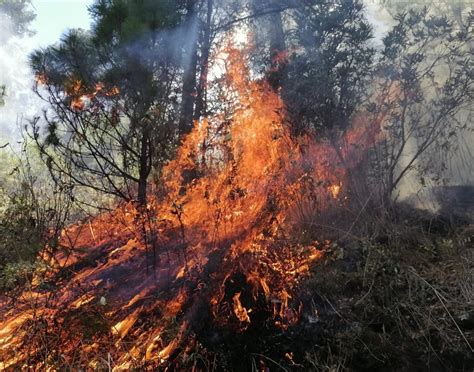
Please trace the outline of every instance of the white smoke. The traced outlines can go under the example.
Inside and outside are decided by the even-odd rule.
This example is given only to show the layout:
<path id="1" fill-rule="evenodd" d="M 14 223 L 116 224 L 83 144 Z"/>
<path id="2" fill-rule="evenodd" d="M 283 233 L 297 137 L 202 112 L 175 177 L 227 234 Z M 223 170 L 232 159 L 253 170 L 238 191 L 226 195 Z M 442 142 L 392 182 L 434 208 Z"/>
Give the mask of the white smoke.
<path id="1" fill-rule="evenodd" d="M 448 151 L 435 147 L 428 150 L 425 157 L 436 157 L 438 163 L 444 162 L 446 169 L 439 174 L 443 177 L 441 185 L 451 186 L 474 185 L 474 153 L 473 149 L 474 139 L 474 128 L 472 124 L 472 108 L 464 111 L 459 119 L 467 126 L 469 130 L 457 130 L 457 136 L 452 141 L 453 147 Z M 447 11 L 449 16 L 457 15 L 458 17 L 462 14 L 467 17 L 467 13 L 470 9 L 469 2 L 437 2 L 423 1 L 413 2 L 370 0 L 363 0 L 367 18 L 374 29 L 375 43 L 381 46 L 382 39 L 388 33 L 395 23 L 393 17 L 396 12 L 409 10 L 410 8 L 419 9 L 423 6 L 429 6 L 430 11 L 436 15 L 442 15 Z M 397 188 L 396 192 L 398 199 L 408 201 L 417 207 L 434 211 L 441 207 L 438 202 L 439 196 L 435 195 L 435 191 L 440 184 L 439 182 L 434 182 L 428 178 L 423 178 L 423 183 L 415 170 L 407 173 Z M 406 146 L 399 165 L 401 169 L 405 168 L 412 157 L 417 147 L 416 141 L 413 137 Z M 460 9 L 458 13 L 454 12 L 456 6 Z M 418 165 L 420 160 L 413 165 Z M 392 12 L 387 11 L 390 7 Z"/>
<path id="2" fill-rule="evenodd" d="M 380 0 L 363 0 L 365 8 L 365 12 L 367 19 L 372 26 L 373 27 L 375 43 L 379 46 L 382 44 L 382 40 L 385 35 L 389 32 L 395 22 L 385 7 L 381 5 Z"/>
<path id="3" fill-rule="evenodd" d="M 36 14 L 36 18 L 28 27 L 37 33 L 33 36 L 27 33 L 19 37 L 14 31 L 14 24 L 15 20 L 5 14 L 0 13 L 0 86 L 5 85 L 7 95 L 4 99 L 4 105 L 0 105 L 0 145 L 9 142 L 14 145 L 21 139 L 20 127 L 25 125 L 28 119 L 41 114 L 43 109 L 46 105 L 32 90 L 34 82 L 34 77 L 28 62 L 30 53 L 36 49 L 47 46 L 58 41 L 61 35 L 69 28 L 81 27 L 88 28 L 90 20 L 87 16 L 87 7 L 92 4 L 92 0 L 31 0 L 32 9 Z"/>
<path id="4" fill-rule="evenodd" d="M 9 142 L 13 144 L 21 139 L 19 127 L 24 119 L 31 117 L 40 112 L 42 103 L 36 95 L 32 92 L 33 76 L 28 63 L 28 55 L 31 50 L 27 40 L 28 36 L 20 37 L 14 33 L 12 19 L 4 14 L 0 13 L 0 85 L 4 85 L 6 95 L 3 99 L 3 104 L 0 108 L 0 145 Z"/>

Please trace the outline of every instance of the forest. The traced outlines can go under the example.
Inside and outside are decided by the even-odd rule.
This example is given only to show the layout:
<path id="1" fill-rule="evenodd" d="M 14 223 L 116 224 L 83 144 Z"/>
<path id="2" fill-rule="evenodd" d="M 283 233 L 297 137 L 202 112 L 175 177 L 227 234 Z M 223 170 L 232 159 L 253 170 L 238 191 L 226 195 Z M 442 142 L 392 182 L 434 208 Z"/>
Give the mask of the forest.
<path id="1" fill-rule="evenodd" d="M 90 0 L 91 29 L 69 28 L 55 43 L 35 48 L 28 56 L 31 90 L 42 107 L 31 115 L 26 100 L 16 123 L 15 140 L 0 129 L 0 366 L 1 370 L 102 371 L 148 370 L 167 371 L 468 371 L 474 370 L 474 58 L 474 11 L 468 1 L 316 0 Z M 29 38 L 37 11 L 31 0 L 0 0 L 0 20 L 14 37 Z M 0 74 L 0 118 L 16 95 L 6 70 Z M 0 36 L 1 49 L 8 45 L 6 34 Z"/>

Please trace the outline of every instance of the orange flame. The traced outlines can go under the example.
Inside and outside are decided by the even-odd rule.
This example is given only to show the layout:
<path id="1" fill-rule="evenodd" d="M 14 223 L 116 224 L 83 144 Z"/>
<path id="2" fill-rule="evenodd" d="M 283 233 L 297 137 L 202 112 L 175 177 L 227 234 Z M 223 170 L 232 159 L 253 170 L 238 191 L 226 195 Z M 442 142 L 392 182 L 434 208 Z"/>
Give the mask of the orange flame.
<path id="1" fill-rule="evenodd" d="M 248 314 L 251 312 L 251 309 L 249 310 L 242 306 L 240 300 L 241 292 L 237 293 L 233 296 L 234 310 L 234 312 L 237 318 L 242 322 L 250 323 L 250 318 Z"/>
<path id="2" fill-rule="evenodd" d="M 337 199 L 340 193 L 341 189 L 341 184 L 335 184 L 330 186 L 329 185 L 329 190 L 333 198 L 333 199 Z"/>
<path id="3" fill-rule="evenodd" d="M 347 184 L 347 170 L 354 166 L 364 149 L 376 140 L 380 130 L 356 117 L 355 127 L 348 129 L 338 152 L 329 141 L 306 136 L 294 139 L 285 124 L 285 107 L 280 97 L 266 82 L 251 80 L 245 51 L 229 47 L 223 52 L 226 72 L 219 93 L 227 108 L 196 123 L 191 133 L 184 138 L 175 158 L 164 169 L 161 193 L 149 201 L 146 219 L 131 203 L 97 217 L 88 224 L 78 224 L 64 230 L 61 243 L 66 249 L 50 259 L 58 269 L 51 277 L 67 271 L 73 277 L 54 290 L 58 308 L 49 307 L 49 298 L 40 287 L 40 280 L 19 299 L 20 306 L 0 320 L 0 356 L 5 368 L 31 360 L 27 354 L 31 350 L 40 354 L 40 343 L 31 349 L 26 348 L 26 331 L 34 316 L 59 328 L 60 343 L 47 346 L 71 357 L 80 352 L 82 360 L 102 360 L 97 345 L 106 345 L 105 337 L 114 336 L 113 345 L 106 350 L 113 355 L 117 368 L 130 369 L 140 359 L 157 368 L 173 359 L 184 342 L 190 342 L 198 299 L 208 299 L 213 322 L 225 325 L 235 316 L 242 327 L 252 327 L 250 313 L 255 314 L 264 306 L 266 315 L 273 313 L 273 323 L 283 330 L 298 322 L 303 309 L 296 290 L 301 280 L 310 275 L 311 266 L 320 259 L 330 242 L 310 242 L 305 244 L 287 238 L 306 213 L 321 213 L 335 204 L 331 199 L 339 199 Z M 87 92 L 80 81 L 72 81 L 67 91 L 73 110 L 83 110 L 96 95 L 119 95 L 119 88 L 106 89 L 103 83 L 97 83 L 93 92 Z M 95 335 L 89 341 L 73 336 L 77 326 L 67 328 L 71 317 L 76 321 L 78 311 L 93 313 L 108 332 Z M 39 305 L 33 311 L 30 304 Z"/>
<path id="4" fill-rule="evenodd" d="M 69 105 L 72 110 L 77 111 L 82 111 L 89 105 L 91 105 L 93 101 L 99 94 L 107 97 L 112 97 L 121 93 L 118 87 L 114 86 L 107 90 L 105 88 L 105 84 L 101 82 L 96 83 L 94 89 L 87 88 L 81 80 L 76 79 L 72 79 L 65 84 L 64 90 L 66 95 L 70 100 Z M 48 83 L 48 77 L 44 74 L 39 74 L 35 76 L 36 84 L 44 85 Z"/>

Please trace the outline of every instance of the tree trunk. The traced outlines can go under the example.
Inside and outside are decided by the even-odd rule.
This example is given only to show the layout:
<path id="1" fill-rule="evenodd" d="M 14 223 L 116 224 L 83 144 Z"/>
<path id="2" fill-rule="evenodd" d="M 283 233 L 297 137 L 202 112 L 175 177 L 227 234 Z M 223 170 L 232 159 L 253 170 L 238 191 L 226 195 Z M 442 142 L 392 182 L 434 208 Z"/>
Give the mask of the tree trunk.
<path id="1" fill-rule="evenodd" d="M 137 198 L 139 207 L 145 207 L 147 203 L 147 181 L 150 171 L 150 129 L 148 124 L 143 124 L 145 125 L 142 130 L 142 134 L 140 150 L 139 169 L 138 196 Z"/>
<path id="2" fill-rule="evenodd" d="M 256 22 L 259 22 L 262 31 L 257 29 L 255 33 L 258 35 L 260 33 L 263 35 L 262 42 L 269 47 L 270 68 L 270 72 L 268 76 L 268 82 L 275 91 L 281 86 L 284 72 L 284 64 L 282 58 L 282 52 L 286 51 L 286 44 L 282 16 L 282 12 L 274 12 L 262 16 L 258 16 L 259 12 L 263 14 L 273 7 L 277 8 L 277 5 L 272 4 L 272 0 L 252 0 L 252 10 L 255 15 L 256 13 Z"/>
<path id="3" fill-rule="evenodd" d="M 208 69 L 210 52 L 211 44 L 211 37 L 212 17 L 214 1 L 212 0 L 207 0 L 207 12 L 206 23 L 204 27 L 203 34 L 202 42 L 201 43 L 200 76 L 197 89 L 196 106 L 194 116 L 194 120 L 199 120 L 202 115 L 205 115 L 206 109 L 206 93 L 208 78 Z"/>
<path id="4" fill-rule="evenodd" d="M 185 53 L 190 53 L 189 64 L 184 66 L 184 71 L 182 93 L 182 100 L 181 113 L 179 125 L 180 135 L 188 134 L 192 130 L 195 99 L 196 93 L 196 82 L 198 55 L 197 56 L 198 44 L 199 39 L 197 35 L 190 35 L 194 38 Z M 187 7 L 186 23 L 192 32 L 199 33 L 199 25 L 195 29 L 191 26 L 196 22 L 196 1 L 189 1 Z"/>
<path id="5" fill-rule="evenodd" d="M 284 76 L 284 56 L 281 54 L 286 51 L 286 47 L 285 36 L 283 27 L 282 12 L 274 13 L 269 15 L 267 20 L 270 40 L 271 73 L 269 77 L 269 83 L 275 91 L 279 89 Z"/>

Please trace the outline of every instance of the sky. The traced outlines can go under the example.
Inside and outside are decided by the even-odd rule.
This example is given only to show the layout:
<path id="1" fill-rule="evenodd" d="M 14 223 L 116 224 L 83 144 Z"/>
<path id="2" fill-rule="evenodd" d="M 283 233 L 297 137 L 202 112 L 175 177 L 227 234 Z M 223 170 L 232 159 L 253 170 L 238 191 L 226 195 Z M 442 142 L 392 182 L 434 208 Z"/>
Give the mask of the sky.
<path id="1" fill-rule="evenodd" d="M 10 26 L 3 18 L 0 22 L 0 32 L 2 36 L 0 40 L 0 84 L 7 85 L 7 95 L 4 106 L 0 108 L 0 146 L 8 141 L 13 142 L 20 140 L 20 127 L 23 119 L 31 117 L 40 113 L 44 104 L 32 91 L 33 77 L 28 65 L 28 56 L 33 50 L 50 45 L 58 41 L 63 33 L 72 28 L 78 28 L 89 29 L 91 20 L 87 8 L 92 4 L 94 0 L 32 0 L 33 9 L 36 14 L 36 18 L 32 23 L 30 28 L 36 33 L 31 37 L 25 36 L 21 38 L 12 36 Z"/>
<path id="2" fill-rule="evenodd" d="M 36 31 L 36 35 L 32 39 L 33 45 L 43 47 L 56 42 L 63 33 L 69 28 L 79 28 L 88 29 L 91 21 L 87 9 L 93 2 L 92 0 L 33 0 L 32 3 L 37 16 L 32 26 Z"/>

